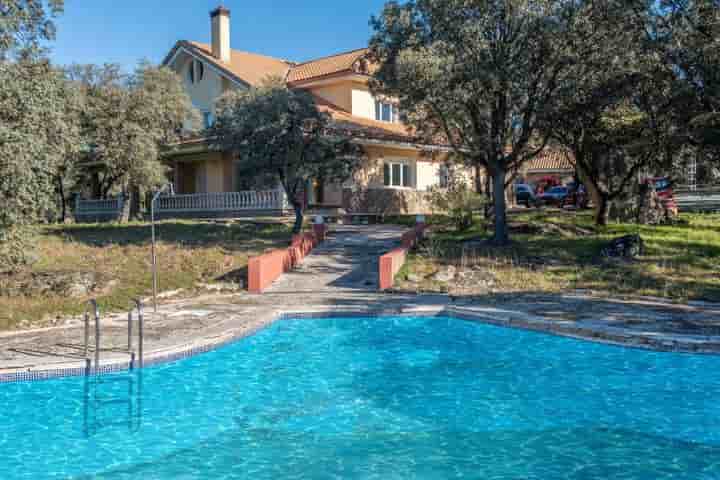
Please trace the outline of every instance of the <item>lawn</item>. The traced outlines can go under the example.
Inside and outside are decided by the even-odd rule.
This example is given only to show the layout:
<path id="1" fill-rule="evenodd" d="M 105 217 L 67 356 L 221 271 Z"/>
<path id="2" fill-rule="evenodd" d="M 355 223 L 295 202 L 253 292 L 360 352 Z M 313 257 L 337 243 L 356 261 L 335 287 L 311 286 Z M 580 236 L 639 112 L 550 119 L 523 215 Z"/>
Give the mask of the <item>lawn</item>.
<path id="1" fill-rule="evenodd" d="M 612 224 L 603 228 L 594 227 L 590 212 L 565 212 L 558 210 L 519 210 L 510 215 L 513 243 L 507 248 L 491 248 L 481 243 L 490 233 L 479 218 L 470 232 L 456 233 L 437 219 L 432 219 L 434 234 L 410 258 L 407 266 L 400 274 L 400 289 L 420 291 L 447 291 L 459 295 L 475 295 L 514 292 L 558 292 L 582 290 L 601 295 L 656 296 L 680 301 L 705 300 L 720 302 L 720 215 L 682 215 L 680 224 L 668 226 L 640 226 L 633 224 Z M 604 260 L 599 255 L 602 246 L 616 236 L 639 233 L 645 242 L 646 254 L 634 261 Z M 436 272 L 448 269 L 449 264 L 460 273 L 450 282 L 438 281 Z"/>
<path id="2" fill-rule="evenodd" d="M 133 298 L 150 295 L 152 286 L 150 245 L 151 234 L 149 225 L 144 223 L 129 224 L 61 225 L 40 227 L 37 244 L 38 260 L 30 270 L 11 277 L 0 278 L 0 283 L 16 281 L 18 277 L 31 278 L 46 274 L 53 275 L 77 272 L 91 272 L 98 277 L 98 289 L 90 295 L 96 297 L 103 311 L 127 311 Z M 194 289 L 205 283 L 220 282 L 245 282 L 248 258 L 269 249 L 287 245 L 290 238 L 290 227 L 282 223 L 254 223 L 250 222 L 220 223 L 189 221 L 168 221 L 157 224 L 159 290 Z M 56 317 L 82 313 L 86 297 L 72 297 L 55 292 L 40 292 L 32 290 L 22 295 L 17 294 L 0 296 L 0 330 L 20 326 L 49 324 Z"/>

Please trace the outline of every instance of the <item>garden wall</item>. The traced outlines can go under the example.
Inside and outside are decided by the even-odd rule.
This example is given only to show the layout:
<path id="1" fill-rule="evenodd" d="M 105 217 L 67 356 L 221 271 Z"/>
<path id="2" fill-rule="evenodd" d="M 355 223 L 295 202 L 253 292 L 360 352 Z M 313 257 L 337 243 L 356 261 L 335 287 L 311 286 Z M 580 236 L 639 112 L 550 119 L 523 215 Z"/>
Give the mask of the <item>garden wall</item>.
<path id="1" fill-rule="evenodd" d="M 414 228 L 404 233 L 401 238 L 401 247 L 393 250 L 380 257 L 379 262 L 379 290 L 385 290 L 390 289 L 394 284 L 395 277 L 405 263 L 408 253 L 423 237 L 426 226 L 425 223 L 418 223 Z"/>
<path id="2" fill-rule="evenodd" d="M 249 259 L 248 268 L 248 292 L 253 293 L 261 293 L 283 274 L 289 271 L 301 263 L 304 258 L 320 243 L 324 241 L 327 229 L 326 225 L 313 225 L 313 232 L 306 233 L 293 236 L 290 247 L 283 249 L 274 250 L 260 256 Z"/>

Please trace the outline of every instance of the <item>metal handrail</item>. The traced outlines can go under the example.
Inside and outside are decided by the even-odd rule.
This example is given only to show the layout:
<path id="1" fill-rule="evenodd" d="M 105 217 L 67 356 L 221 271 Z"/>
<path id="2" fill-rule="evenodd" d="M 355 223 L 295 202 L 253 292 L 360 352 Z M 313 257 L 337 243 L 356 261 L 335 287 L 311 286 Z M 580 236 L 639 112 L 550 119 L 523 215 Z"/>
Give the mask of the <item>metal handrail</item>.
<path id="1" fill-rule="evenodd" d="M 87 374 L 91 370 L 92 364 L 89 354 L 90 334 L 90 310 L 94 311 L 95 325 L 95 369 L 97 374 L 100 363 L 100 353 L 101 335 L 99 307 L 95 299 L 88 300 L 88 305 L 84 314 L 84 352 Z M 127 352 L 130 356 L 130 368 L 134 369 L 136 356 L 133 347 L 133 312 L 137 311 L 138 323 L 138 349 L 139 367 L 142 368 L 144 364 L 144 318 L 143 305 L 141 299 L 134 299 L 134 305 L 128 313 L 127 328 L 128 326 L 127 341 Z"/>
<path id="2" fill-rule="evenodd" d="M 89 361 L 89 328 L 90 318 L 89 307 L 91 307 L 94 313 L 95 323 L 95 365 L 97 370 L 99 365 L 100 347 L 100 340 L 101 336 L 100 331 L 100 318 L 98 305 L 95 299 L 88 300 L 88 306 L 85 311 L 84 318 L 84 338 L 85 342 L 84 347 L 84 355 L 86 359 L 86 362 Z"/>
<path id="3" fill-rule="evenodd" d="M 135 358 L 135 353 L 132 349 L 132 341 L 131 337 L 132 331 L 132 315 L 133 311 L 137 311 L 138 321 L 138 352 L 139 368 L 143 368 L 144 362 L 144 320 L 143 305 L 141 299 L 134 299 L 134 309 L 129 312 L 128 317 L 128 350 L 132 355 L 131 367 L 133 366 Z"/>

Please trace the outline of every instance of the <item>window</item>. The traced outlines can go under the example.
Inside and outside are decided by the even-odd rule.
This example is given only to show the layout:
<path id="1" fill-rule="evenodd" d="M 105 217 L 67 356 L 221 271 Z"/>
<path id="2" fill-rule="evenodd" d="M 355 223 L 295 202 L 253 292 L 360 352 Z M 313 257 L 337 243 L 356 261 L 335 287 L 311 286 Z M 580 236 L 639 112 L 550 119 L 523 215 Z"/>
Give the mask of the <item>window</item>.
<path id="1" fill-rule="evenodd" d="M 389 162 L 384 164 L 384 186 L 405 187 L 411 187 L 411 174 L 409 164 Z"/>
<path id="2" fill-rule="evenodd" d="M 452 173 L 450 167 L 446 164 L 442 164 L 439 169 L 439 186 L 442 188 L 448 188 L 450 185 L 450 181 Z"/>
<path id="3" fill-rule="evenodd" d="M 197 60 L 192 60 L 188 66 L 188 79 L 191 84 L 199 83 L 203 79 L 204 75 L 204 67 L 203 63 Z"/>
<path id="4" fill-rule="evenodd" d="M 399 109 L 397 105 L 388 102 L 376 101 L 375 104 L 375 119 L 379 121 L 389 122 L 394 123 L 399 123 Z"/>
<path id="5" fill-rule="evenodd" d="M 214 123 L 214 115 L 210 112 L 203 112 L 203 124 L 206 129 L 211 127 Z"/>

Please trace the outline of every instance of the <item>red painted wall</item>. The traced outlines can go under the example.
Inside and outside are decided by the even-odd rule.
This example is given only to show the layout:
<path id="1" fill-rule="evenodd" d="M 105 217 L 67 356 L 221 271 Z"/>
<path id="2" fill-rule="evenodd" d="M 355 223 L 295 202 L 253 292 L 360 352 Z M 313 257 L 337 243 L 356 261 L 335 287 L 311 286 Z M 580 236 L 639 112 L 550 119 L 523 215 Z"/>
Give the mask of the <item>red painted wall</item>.
<path id="1" fill-rule="evenodd" d="M 420 223 L 414 228 L 404 233 L 401 238 L 401 247 L 393 250 L 387 253 L 379 258 L 379 290 L 386 290 L 390 288 L 394 285 L 395 276 L 405 263 L 408 251 L 414 247 L 417 243 L 423 237 L 426 226 L 424 223 Z"/>
<path id="2" fill-rule="evenodd" d="M 279 277 L 301 263 L 312 250 L 316 246 L 325 239 L 327 227 L 323 225 L 314 225 L 313 232 L 301 234 L 293 236 L 290 247 L 286 249 L 278 249 L 259 256 L 250 258 L 248 264 L 248 292 L 253 293 L 261 293 L 266 289 Z"/>

